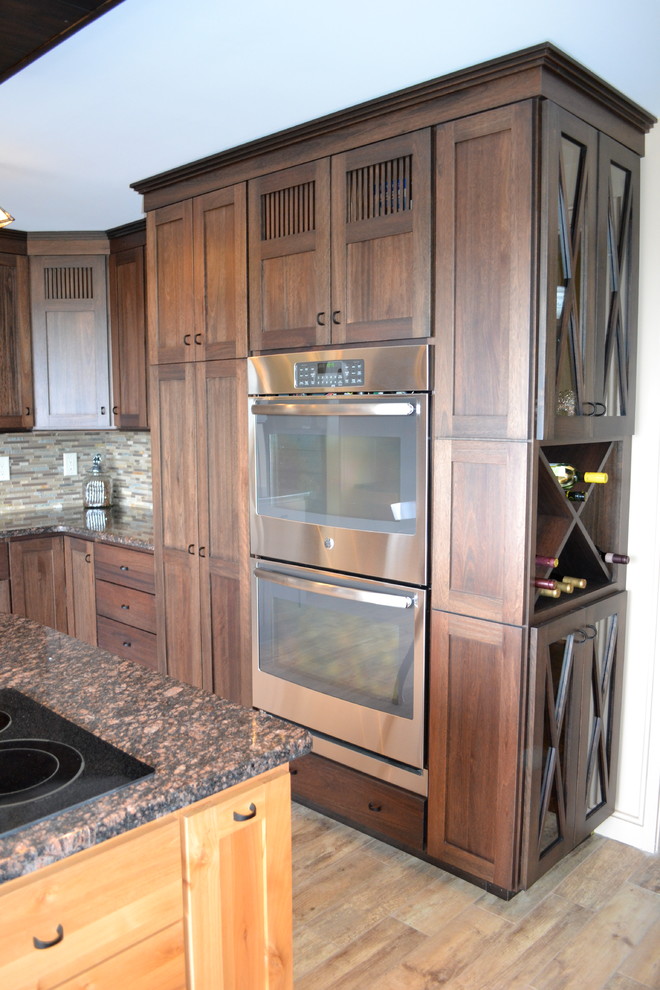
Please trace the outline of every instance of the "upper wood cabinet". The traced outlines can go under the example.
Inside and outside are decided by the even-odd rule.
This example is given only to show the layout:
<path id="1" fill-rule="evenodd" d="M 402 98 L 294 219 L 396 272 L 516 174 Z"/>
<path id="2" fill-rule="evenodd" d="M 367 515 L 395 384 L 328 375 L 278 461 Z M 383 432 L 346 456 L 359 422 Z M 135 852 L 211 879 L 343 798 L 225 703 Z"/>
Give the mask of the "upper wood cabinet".
<path id="1" fill-rule="evenodd" d="M 30 319 L 28 260 L 25 254 L 25 244 L 4 234 L 0 242 L 0 430 L 18 430 L 32 428 L 34 420 L 34 410 L 32 376 L 32 353 Z M 23 251 L 23 254 L 3 249 L 11 247 Z"/>
<path id="2" fill-rule="evenodd" d="M 429 336 L 431 331 L 430 316 L 431 175 L 430 162 L 430 130 L 425 129 L 253 179 L 249 188 L 250 346 L 253 350 Z"/>
<path id="3" fill-rule="evenodd" d="M 148 429 L 148 412 L 146 342 L 146 302 L 145 255 L 146 233 L 143 222 L 139 222 L 133 231 L 124 230 L 115 236 L 110 232 L 110 254 L 108 268 L 112 357 L 112 411 L 114 424 L 121 429 Z"/>
<path id="4" fill-rule="evenodd" d="M 96 429 L 109 427 L 111 418 L 106 263 L 105 255 L 73 255 L 59 254 L 51 256 L 31 256 L 30 261 L 34 366 L 35 415 L 34 426 L 38 429 Z"/>
<path id="5" fill-rule="evenodd" d="M 147 268 L 149 328 L 149 363 L 156 364 L 244 357 L 247 352 L 247 276 L 245 183 L 241 183 L 189 200 L 152 211 L 147 218 Z"/>
<path id="6" fill-rule="evenodd" d="M 633 430 L 634 386 L 636 346 L 636 289 L 639 219 L 639 157 L 568 112 L 550 103 L 544 106 L 543 134 L 545 168 L 542 177 L 542 212 L 541 249 L 539 385 L 537 435 L 541 438 L 584 440 L 630 435 Z"/>

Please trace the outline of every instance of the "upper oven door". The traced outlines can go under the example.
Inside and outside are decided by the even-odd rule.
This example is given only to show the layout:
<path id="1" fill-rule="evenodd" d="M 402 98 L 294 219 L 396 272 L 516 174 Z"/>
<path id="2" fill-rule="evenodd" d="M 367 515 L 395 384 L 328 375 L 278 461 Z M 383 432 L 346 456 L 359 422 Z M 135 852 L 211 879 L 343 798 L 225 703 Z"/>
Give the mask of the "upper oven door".
<path id="1" fill-rule="evenodd" d="M 327 396 L 250 398 L 251 495 L 251 552 L 261 556 L 417 585 L 426 585 L 428 433 L 428 396 L 424 394 Z"/>

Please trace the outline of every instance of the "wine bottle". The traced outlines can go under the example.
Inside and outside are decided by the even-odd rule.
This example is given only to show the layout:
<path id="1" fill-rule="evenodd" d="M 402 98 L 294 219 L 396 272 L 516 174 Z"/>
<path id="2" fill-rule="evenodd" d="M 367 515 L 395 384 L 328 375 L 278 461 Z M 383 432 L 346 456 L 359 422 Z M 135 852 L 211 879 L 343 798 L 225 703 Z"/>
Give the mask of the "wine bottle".
<path id="1" fill-rule="evenodd" d="M 582 491 L 572 490 L 566 490 L 565 494 L 569 500 L 582 503 L 586 501 L 586 493 Z"/>
<path id="2" fill-rule="evenodd" d="M 557 587 L 557 583 L 554 579 L 534 578 L 533 583 L 534 587 L 541 589 L 554 591 Z"/>
<path id="3" fill-rule="evenodd" d="M 548 556 L 540 555 L 535 555 L 535 565 L 543 567 L 550 567 L 555 568 L 558 566 L 559 562 L 557 558 Z"/>
<path id="4" fill-rule="evenodd" d="M 586 579 L 582 578 L 575 577 L 569 576 L 563 576 L 561 579 L 562 583 L 569 584 L 575 588 L 582 589 L 586 588 L 587 584 Z"/>
<path id="5" fill-rule="evenodd" d="M 604 551 L 597 547 L 600 556 L 603 561 L 609 564 L 614 564 L 627 565 L 630 561 L 630 557 L 627 555 L 608 551 Z"/>
<path id="6" fill-rule="evenodd" d="M 574 590 L 574 586 L 572 583 L 563 581 L 556 581 L 556 587 L 562 592 L 568 594 L 572 594 Z"/>
<path id="7" fill-rule="evenodd" d="M 539 589 L 538 594 L 542 596 L 549 597 L 556 599 L 560 597 L 562 591 L 558 588 L 553 589 Z"/>
<path id="8" fill-rule="evenodd" d="M 591 484 L 597 483 L 602 484 L 608 482 L 608 477 L 607 473 L 601 472 L 588 472 L 580 473 L 571 465 L 564 463 L 551 463 L 550 466 L 561 486 L 566 489 L 571 489 L 576 484 L 580 482 Z"/>

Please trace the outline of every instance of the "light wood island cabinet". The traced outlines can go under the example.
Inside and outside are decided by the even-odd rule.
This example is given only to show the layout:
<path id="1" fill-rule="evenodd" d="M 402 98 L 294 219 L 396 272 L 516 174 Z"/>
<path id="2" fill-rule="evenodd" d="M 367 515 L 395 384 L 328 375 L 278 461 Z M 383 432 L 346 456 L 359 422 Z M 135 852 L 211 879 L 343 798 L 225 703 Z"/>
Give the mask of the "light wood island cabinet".
<path id="1" fill-rule="evenodd" d="M 52 988 L 114 990 L 121 984 L 134 990 L 286 990 L 292 990 L 292 914 L 289 777 L 286 764 L 190 806 L 43 869 L 0 886 L 0 903 L 4 921 L 0 939 L 0 984 L 8 990 L 48 990 Z"/>

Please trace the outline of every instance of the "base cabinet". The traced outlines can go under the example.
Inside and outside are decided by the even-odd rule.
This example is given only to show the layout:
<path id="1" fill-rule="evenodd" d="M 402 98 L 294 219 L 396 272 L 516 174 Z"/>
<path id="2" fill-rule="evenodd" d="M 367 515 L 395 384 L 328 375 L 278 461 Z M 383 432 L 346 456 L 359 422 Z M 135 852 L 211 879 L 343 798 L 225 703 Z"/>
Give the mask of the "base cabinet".
<path id="1" fill-rule="evenodd" d="M 150 824 L 0 887 L 0 900 L 4 922 L 0 938 L 0 985 L 15 990 L 58 988 L 112 990 L 122 986 L 143 990 L 293 990 L 290 796 L 288 767 L 284 765 Z"/>
<path id="2" fill-rule="evenodd" d="M 95 546 L 94 542 L 67 536 L 64 541 L 68 634 L 92 645 L 97 645 L 95 584 L 94 573 L 94 558 Z"/>
<path id="3" fill-rule="evenodd" d="M 64 633 L 68 633 L 65 568 L 64 544 L 62 535 L 12 540 L 9 545 L 12 607 L 12 613 L 25 616 Z"/>
<path id="4" fill-rule="evenodd" d="M 530 657 L 530 693 L 528 711 L 528 755 L 524 843 L 523 886 L 528 886 L 581 841 L 613 811 L 618 747 L 618 736 L 626 610 L 626 594 L 622 593 L 532 629 Z"/>

